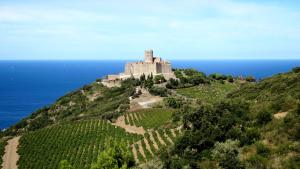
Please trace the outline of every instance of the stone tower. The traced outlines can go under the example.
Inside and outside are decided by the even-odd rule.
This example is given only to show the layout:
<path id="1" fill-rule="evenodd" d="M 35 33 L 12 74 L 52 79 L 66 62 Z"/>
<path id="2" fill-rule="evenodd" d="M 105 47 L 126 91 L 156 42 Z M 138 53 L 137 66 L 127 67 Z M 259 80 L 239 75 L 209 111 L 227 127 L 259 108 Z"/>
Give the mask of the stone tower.
<path id="1" fill-rule="evenodd" d="M 154 58 L 153 55 L 153 50 L 149 49 L 151 50 L 145 50 L 144 56 L 145 58 L 145 62 L 148 63 L 153 63 Z"/>

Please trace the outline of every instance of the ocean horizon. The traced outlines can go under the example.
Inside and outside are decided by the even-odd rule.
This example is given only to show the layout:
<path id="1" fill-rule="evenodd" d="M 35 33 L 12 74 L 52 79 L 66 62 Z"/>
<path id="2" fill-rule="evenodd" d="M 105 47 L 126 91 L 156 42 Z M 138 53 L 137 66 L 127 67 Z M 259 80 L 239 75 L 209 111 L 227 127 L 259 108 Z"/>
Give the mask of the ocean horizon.
<path id="1" fill-rule="evenodd" d="M 0 130 L 9 127 L 38 109 L 53 103 L 59 98 L 64 95 L 83 86 L 92 82 L 98 78 L 102 78 L 108 74 L 115 74 L 123 71 L 126 60 L 0 60 L 0 77 L 1 81 L 0 86 Z M 259 80 L 280 73 L 286 72 L 297 66 L 300 66 L 300 60 L 171 60 L 172 68 L 194 68 L 207 74 L 216 73 L 237 76 L 253 76 Z"/>

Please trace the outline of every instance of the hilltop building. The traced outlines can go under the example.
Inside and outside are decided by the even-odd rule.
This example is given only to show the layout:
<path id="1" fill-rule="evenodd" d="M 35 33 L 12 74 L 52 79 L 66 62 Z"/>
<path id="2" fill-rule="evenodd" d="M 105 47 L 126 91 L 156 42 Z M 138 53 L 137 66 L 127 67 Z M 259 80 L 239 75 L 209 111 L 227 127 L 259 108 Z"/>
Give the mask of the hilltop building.
<path id="1" fill-rule="evenodd" d="M 172 70 L 172 68 L 170 62 L 162 60 L 160 57 L 154 57 L 153 54 L 153 50 L 145 50 L 144 57 L 144 61 L 134 62 L 127 63 L 125 66 L 125 70 L 124 72 L 117 75 L 108 75 L 106 80 L 110 81 L 123 80 L 132 77 L 139 78 L 143 73 L 147 76 L 151 74 L 154 76 L 157 75 L 162 75 L 167 79 L 174 78 L 175 76 Z"/>

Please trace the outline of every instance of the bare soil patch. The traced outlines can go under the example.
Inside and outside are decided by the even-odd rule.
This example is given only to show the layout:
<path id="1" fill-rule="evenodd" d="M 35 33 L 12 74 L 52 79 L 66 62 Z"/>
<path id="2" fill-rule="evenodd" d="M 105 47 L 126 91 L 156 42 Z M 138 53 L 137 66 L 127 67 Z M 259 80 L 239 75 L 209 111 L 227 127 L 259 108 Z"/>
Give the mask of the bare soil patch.
<path id="1" fill-rule="evenodd" d="M 139 127 L 128 125 L 125 124 L 125 118 L 124 116 L 120 116 L 120 118 L 119 116 L 115 123 L 113 123 L 111 124 L 125 129 L 127 132 L 132 133 L 139 134 L 143 135 L 145 132 L 144 128 L 143 127 Z"/>
<path id="2" fill-rule="evenodd" d="M 288 113 L 289 112 L 281 112 L 274 114 L 274 116 L 276 119 L 280 119 L 285 117 Z"/>
<path id="3" fill-rule="evenodd" d="M 141 109 L 149 108 L 153 107 L 153 105 L 157 104 L 157 103 L 162 101 L 163 99 L 162 97 L 156 96 L 151 95 L 147 90 L 143 89 L 141 90 L 142 94 L 137 98 L 133 98 L 135 99 L 130 100 L 130 111 L 135 111 Z"/>

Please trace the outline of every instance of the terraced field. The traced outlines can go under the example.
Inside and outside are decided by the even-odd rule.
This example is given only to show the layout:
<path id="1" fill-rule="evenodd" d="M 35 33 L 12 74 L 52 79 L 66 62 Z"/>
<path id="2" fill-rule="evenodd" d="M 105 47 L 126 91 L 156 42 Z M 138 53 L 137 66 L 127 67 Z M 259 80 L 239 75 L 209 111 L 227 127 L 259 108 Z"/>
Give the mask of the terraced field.
<path id="1" fill-rule="evenodd" d="M 239 85 L 235 83 L 227 83 L 223 84 L 219 82 L 212 82 L 211 84 L 207 84 L 186 88 L 176 89 L 176 92 L 179 94 L 184 96 L 202 100 L 203 101 L 210 103 L 214 103 L 226 97 L 227 94 L 237 89 Z"/>
<path id="2" fill-rule="evenodd" d="M 135 158 L 136 162 L 141 163 L 139 162 L 144 162 L 148 161 L 154 157 L 162 148 L 173 144 L 176 138 L 180 133 L 180 131 L 175 129 L 168 129 L 162 130 L 150 130 L 146 133 L 144 134 L 144 138 L 141 140 L 135 143 L 131 146 L 133 154 Z"/>
<path id="3" fill-rule="evenodd" d="M 142 126 L 145 129 L 154 129 L 159 127 L 164 124 L 170 120 L 171 120 L 171 117 L 174 110 L 173 109 L 159 108 L 153 108 L 151 109 L 147 109 L 141 110 L 134 112 L 129 113 L 125 115 L 125 123 L 134 126 L 138 126 L 138 127 Z"/>
<path id="4" fill-rule="evenodd" d="M 124 129 L 116 127 L 105 121 L 101 120 L 87 120 L 89 121 L 74 122 L 71 124 L 59 125 L 43 129 L 23 135 L 20 141 L 20 146 L 18 152 L 20 154 L 19 165 L 19 169 L 38 168 L 48 168 L 50 169 L 57 168 L 61 160 L 67 160 L 76 168 L 81 169 L 90 168 L 90 166 L 96 159 L 100 151 L 102 151 L 106 140 L 111 137 L 116 143 L 122 140 L 128 143 L 128 148 L 143 137 L 140 135 L 126 133 Z"/>

